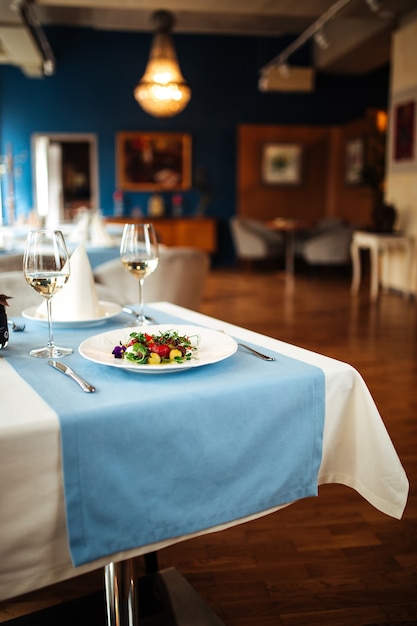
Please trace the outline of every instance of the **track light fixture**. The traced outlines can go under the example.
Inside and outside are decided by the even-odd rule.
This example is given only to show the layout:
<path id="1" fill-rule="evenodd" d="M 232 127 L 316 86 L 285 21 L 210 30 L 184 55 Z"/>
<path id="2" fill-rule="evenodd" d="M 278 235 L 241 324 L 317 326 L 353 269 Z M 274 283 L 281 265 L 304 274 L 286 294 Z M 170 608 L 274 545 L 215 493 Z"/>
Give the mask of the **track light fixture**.
<path id="1" fill-rule="evenodd" d="M 33 2 L 29 0 L 12 0 L 9 8 L 21 16 L 22 21 L 31 34 L 43 58 L 42 69 L 44 75 L 53 75 L 55 71 L 55 59 L 48 40 L 43 30 L 35 11 Z"/>
<path id="2" fill-rule="evenodd" d="M 339 13 L 343 9 L 354 0 L 338 0 L 309 27 L 291 44 L 281 53 L 261 69 L 261 73 L 273 68 L 278 68 L 287 63 L 289 57 L 311 38 L 314 38 L 320 47 L 322 47 L 316 38 L 321 39 L 323 44 L 324 40 L 319 34 L 323 29 L 323 27 Z M 368 0 L 375 3 L 378 0 Z M 327 38 L 325 38 L 327 45 L 328 46 Z"/>

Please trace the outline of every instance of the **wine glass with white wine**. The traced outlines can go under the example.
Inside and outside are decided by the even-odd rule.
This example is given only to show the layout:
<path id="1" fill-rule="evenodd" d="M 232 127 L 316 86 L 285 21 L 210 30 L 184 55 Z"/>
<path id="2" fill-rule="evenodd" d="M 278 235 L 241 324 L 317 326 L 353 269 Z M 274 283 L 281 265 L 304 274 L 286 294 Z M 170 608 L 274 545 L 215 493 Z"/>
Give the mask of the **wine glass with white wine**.
<path id="1" fill-rule="evenodd" d="M 55 345 L 53 337 L 51 303 L 53 296 L 64 287 L 70 275 L 69 257 L 62 231 L 45 229 L 28 233 L 23 262 L 24 276 L 29 285 L 46 299 L 49 337 L 46 347 L 31 350 L 30 355 L 39 358 L 51 358 L 62 357 L 73 353 L 73 349 L 59 347 Z"/>
<path id="2" fill-rule="evenodd" d="M 125 269 L 131 273 L 138 279 L 139 285 L 139 313 L 137 314 L 136 325 L 148 324 L 148 320 L 144 314 L 143 283 L 145 278 L 153 272 L 157 267 L 159 259 L 158 254 L 158 246 L 156 234 L 153 225 L 149 223 L 125 224 L 123 232 L 120 250 L 120 255 L 121 261 Z"/>

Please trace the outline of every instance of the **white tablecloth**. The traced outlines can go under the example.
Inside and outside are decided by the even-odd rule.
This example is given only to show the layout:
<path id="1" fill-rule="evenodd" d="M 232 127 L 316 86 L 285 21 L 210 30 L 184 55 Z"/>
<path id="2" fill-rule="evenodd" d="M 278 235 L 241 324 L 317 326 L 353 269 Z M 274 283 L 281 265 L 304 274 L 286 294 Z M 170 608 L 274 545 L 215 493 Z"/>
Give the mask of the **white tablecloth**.
<path id="1" fill-rule="evenodd" d="M 21 378 L 4 357 L 0 359 L 0 600 L 33 590 L 95 569 L 107 563 L 109 559 L 102 559 L 77 568 L 72 567 L 67 540 L 60 447 L 60 435 L 58 418 L 54 412 Z M 388 515 L 400 518 L 406 503 L 408 492 L 408 481 L 377 408 L 360 374 L 347 364 L 167 303 L 158 303 L 152 307 L 182 318 L 188 322 L 222 330 L 236 337 L 320 367 L 325 374 L 326 388 L 326 405 L 322 460 L 319 476 L 319 484 L 340 483 L 353 488 L 374 506 Z M 114 561 L 142 554 L 187 539 L 191 536 L 172 539 L 113 556 Z M 207 529 L 193 535 L 216 531 L 273 512 L 269 510 L 223 526 Z M 73 402 L 78 392 L 74 385 Z"/>

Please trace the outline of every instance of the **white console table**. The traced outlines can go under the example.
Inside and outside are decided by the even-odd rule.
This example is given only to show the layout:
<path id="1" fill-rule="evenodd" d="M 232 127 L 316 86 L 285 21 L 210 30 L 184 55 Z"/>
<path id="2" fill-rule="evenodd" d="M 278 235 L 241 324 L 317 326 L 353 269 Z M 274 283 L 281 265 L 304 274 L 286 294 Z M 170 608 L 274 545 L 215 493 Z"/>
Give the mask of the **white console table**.
<path id="1" fill-rule="evenodd" d="M 407 294 L 410 290 L 410 274 L 412 247 L 413 243 L 411 237 L 405 235 L 382 233 L 375 233 L 364 231 L 354 231 L 351 247 L 352 268 L 353 272 L 351 290 L 352 294 L 357 294 L 359 290 L 361 279 L 361 262 L 360 249 L 368 249 L 370 253 L 370 268 L 371 272 L 370 289 L 370 299 L 374 302 L 378 297 L 380 280 L 379 265 L 379 258 L 382 253 L 388 250 L 397 249 L 403 249 L 407 256 L 406 263 L 407 278 L 406 276 Z"/>

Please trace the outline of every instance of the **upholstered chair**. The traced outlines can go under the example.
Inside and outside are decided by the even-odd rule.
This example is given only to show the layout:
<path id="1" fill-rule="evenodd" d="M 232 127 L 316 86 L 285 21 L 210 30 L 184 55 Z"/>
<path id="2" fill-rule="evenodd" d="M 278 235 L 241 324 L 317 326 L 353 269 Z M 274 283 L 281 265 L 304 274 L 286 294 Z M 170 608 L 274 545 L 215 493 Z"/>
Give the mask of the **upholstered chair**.
<path id="1" fill-rule="evenodd" d="M 159 245 L 159 261 L 157 269 L 144 280 L 144 302 L 165 301 L 195 310 L 199 309 L 203 295 L 206 279 L 210 266 L 210 259 L 207 253 L 199 249 L 188 247 L 168 247 Z M 120 260 L 116 258 L 97 266 L 94 270 L 95 279 L 99 286 L 105 287 L 112 293 L 114 301 L 122 305 L 137 303 L 139 295 L 137 279 L 124 268 Z"/>
<path id="2" fill-rule="evenodd" d="M 237 260 L 245 262 L 276 259 L 284 255 L 284 239 L 282 235 L 267 228 L 261 221 L 253 219 L 240 217 L 232 217 L 230 223 L 231 234 Z"/>

